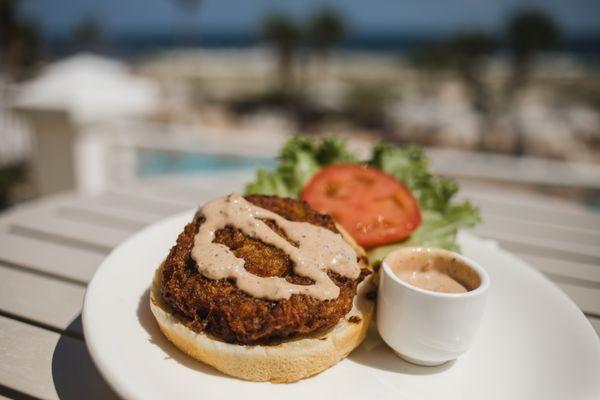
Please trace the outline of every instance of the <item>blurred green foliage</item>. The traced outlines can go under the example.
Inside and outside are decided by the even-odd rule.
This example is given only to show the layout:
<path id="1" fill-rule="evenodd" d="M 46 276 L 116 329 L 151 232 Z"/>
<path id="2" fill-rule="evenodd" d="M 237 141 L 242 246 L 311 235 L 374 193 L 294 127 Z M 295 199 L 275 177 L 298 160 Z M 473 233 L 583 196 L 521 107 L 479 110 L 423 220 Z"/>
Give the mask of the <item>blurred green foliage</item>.
<path id="1" fill-rule="evenodd" d="M 552 17 L 540 10 L 531 9 L 522 11 L 513 15 L 508 21 L 505 34 L 508 46 L 511 53 L 513 65 L 512 78 L 508 88 L 510 93 L 521 87 L 525 86 L 528 82 L 531 71 L 532 63 L 536 54 L 542 50 L 549 50 L 558 47 L 561 41 L 561 36 L 560 29 Z"/>
<path id="2" fill-rule="evenodd" d="M 314 13 L 305 23 L 300 23 L 283 14 L 277 13 L 271 13 L 261 22 L 261 36 L 264 41 L 272 45 L 277 54 L 279 69 L 279 80 L 281 89 L 288 92 L 294 89 L 295 80 L 294 73 L 294 65 L 298 50 L 302 47 L 306 48 L 325 59 L 333 48 L 341 42 L 345 36 L 347 30 L 343 19 L 332 8 L 324 8 Z"/>
<path id="3" fill-rule="evenodd" d="M 392 97 L 392 92 L 390 87 L 380 82 L 357 82 L 352 84 L 343 99 L 343 114 L 351 121 L 357 125 L 368 128 L 376 128 L 385 129 L 387 120 L 387 107 Z"/>
<path id="4" fill-rule="evenodd" d="M 72 32 L 72 36 L 74 44 L 78 49 L 92 49 L 100 45 L 103 39 L 103 33 L 100 25 L 96 18 L 92 15 L 88 15 L 78 22 L 74 27 Z"/>
<path id="5" fill-rule="evenodd" d="M 305 28 L 308 45 L 318 53 L 324 56 L 335 46 L 339 44 L 345 37 L 347 30 L 346 26 L 343 20 L 336 11 L 330 8 L 323 8 L 315 13 L 308 21 Z"/>
<path id="6" fill-rule="evenodd" d="M 20 0 L 0 0 L 0 52 L 2 56 L 0 58 L 0 64 L 4 64 L 7 72 L 13 79 L 21 79 L 29 77 L 36 67 L 41 56 L 41 35 L 38 23 L 34 20 L 23 18 L 18 16 L 18 7 L 21 2 Z"/>
<path id="7" fill-rule="evenodd" d="M 269 14 L 262 23 L 261 33 L 264 40 L 273 46 L 277 54 L 279 69 L 279 79 L 281 88 L 285 92 L 290 91 L 294 85 L 293 64 L 296 50 L 301 42 L 301 30 L 293 20 L 282 14 Z"/>
<path id="8" fill-rule="evenodd" d="M 26 177 L 26 169 L 24 164 L 18 163 L 20 164 L 14 164 L 2 166 L 0 168 L 0 209 L 4 209 L 12 204 L 12 196 L 11 196 L 13 188 L 24 181 Z"/>

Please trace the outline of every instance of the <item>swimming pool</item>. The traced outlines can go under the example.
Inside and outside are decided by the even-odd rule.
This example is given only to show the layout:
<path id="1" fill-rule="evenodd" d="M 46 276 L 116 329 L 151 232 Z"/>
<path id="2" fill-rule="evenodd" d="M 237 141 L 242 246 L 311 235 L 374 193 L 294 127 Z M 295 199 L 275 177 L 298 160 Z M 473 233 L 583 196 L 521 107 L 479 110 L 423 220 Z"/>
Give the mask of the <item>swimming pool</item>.
<path id="1" fill-rule="evenodd" d="M 273 158 L 216 154 L 189 153 L 179 152 L 172 152 L 161 150 L 140 150 L 137 155 L 137 175 L 141 177 L 150 177 L 164 174 L 205 172 L 218 171 L 234 171 L 253 170 L 259 167 L 262 167 L 270 169 L 274 168 L 276 164 Z"/>

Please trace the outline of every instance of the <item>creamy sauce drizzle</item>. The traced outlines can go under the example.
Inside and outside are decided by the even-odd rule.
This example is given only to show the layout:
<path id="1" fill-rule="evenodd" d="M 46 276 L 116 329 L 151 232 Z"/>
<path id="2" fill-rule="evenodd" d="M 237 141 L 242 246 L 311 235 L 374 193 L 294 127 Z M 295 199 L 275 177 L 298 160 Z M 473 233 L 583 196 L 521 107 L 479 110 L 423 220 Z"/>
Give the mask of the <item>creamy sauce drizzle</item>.
<path id="1" fill-rule="evenodd" d="M 327 276 L 327 269 L 351 279 L 356 279 L 361 275 L 355 251 L 340 235 L 327 229 L 303 222 L 290 221 L 271 211 L 255 206 L 237 194 L 231 194 L 206 204 L 199 210 L 205 219 L 195 237 L 191 254 L 196 263 L 201 274 L 210 279 L 220 279 L 233 278 L 238 288 L 252 296 L 274 300 L 289 299 L 292 294 L 304 294 L 323 300 L 336 299 L 339 294 L 339 287 Z M 294 265 L 294 273 L 314 280 L 314 284 L 306 285 L 293 284 L 280 277 L 260 277 L 249 272 L 244 267 L 244 260 L 236 257 L 227 246 L 213 242 L 216 232 L 227 226 L 235 227 L 247 235 L 279 248 L 288 254 Z M 298 243 L 298 248 L 276 233 L 261 219 L 274 221 L 291 241 Z"/>

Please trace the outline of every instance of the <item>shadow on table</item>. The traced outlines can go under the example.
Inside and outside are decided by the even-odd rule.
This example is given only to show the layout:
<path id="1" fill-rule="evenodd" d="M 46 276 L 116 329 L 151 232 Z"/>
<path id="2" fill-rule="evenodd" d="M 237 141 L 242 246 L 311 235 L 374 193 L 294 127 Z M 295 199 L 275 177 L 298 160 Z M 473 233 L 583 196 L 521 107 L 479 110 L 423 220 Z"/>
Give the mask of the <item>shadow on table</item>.
<path id="1" fill-rule="evenodd" d="M 73 332 L 72 336 L 65 334 L 61 335 L 54 350 L 52 361 L 52 376 L 56 392 L 59 398 L 64 400 L 85 399 L 118 399 L 118 397 L 103 379 L 94 365 L 87 350 L 85 344 L 77 332 L 82 332 L 81 325 L 81 314 L 67 328 L 66 332 Z"/>
<path id="2" fill-rule="evenodd" d="M 188 356 L 176 348 L 161 332 L 153 315 L 149 305 L 149 300 L 150 290 L 146 290 L 140 300 L 137 313 L 139 322 L 149 335 L 149 340 L 163 350 L 165 354 L 165 358 L 169 358 L 174 360 L 180 364 L 186 367 L 202 373 L 217 376 L 226 376 L 211 367 L 197 361 Z"/>
<path id="3" fill-rule="evenodd" d="M 374 325 L 370 325 L 366 340 L 353 352 L 349 355 L 348 359 L 352 361 L 372 368 L 404 374 L 415 375 L 429 375 L 441 373 L 449 369 L 454 365 L 454 360 L 439 366 L 433 367 L 427 367 L 415 365 L 405 361 L 395 354 L 392 349 L 385 344 L 378 333 Z"/>

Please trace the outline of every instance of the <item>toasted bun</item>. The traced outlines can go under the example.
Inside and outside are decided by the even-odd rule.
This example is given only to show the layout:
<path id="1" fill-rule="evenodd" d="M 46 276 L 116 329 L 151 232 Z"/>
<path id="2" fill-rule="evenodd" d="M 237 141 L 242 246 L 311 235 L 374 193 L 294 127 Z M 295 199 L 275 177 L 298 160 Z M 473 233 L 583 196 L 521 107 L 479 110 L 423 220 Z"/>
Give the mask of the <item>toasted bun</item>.
<path id="1" fill-rule="evenodd" d="M 190 356 L 209 365 L 226 374 L 239 378 L 252 381 L 269 381 L 277 383 L 293 382 L 316 374 L 335 364 L 345 357 L 362 342 L 373 315 L 374 301 L 367 298 L 366 294 L 373 289 L 372 274 L 368 276 L 359 284 L 351 311 L 333 327 L 325 331 L 305 337 L 284 342 L 278 345 L 268 346 L 257 345 L 251 346 L 227 343 L 205 333 L 198 333 L 185 326 L 172 312 L 162 299 L 160 293 L 162 274 L 162 266 L 155 272 L 150 298 L 150 306 L 162 332 L 174 345 Z M 364 255 L 364 250 L 357 245 L 344 231 L 340 230 L 347 241 L 354 247 L 359 255 Z"/>

